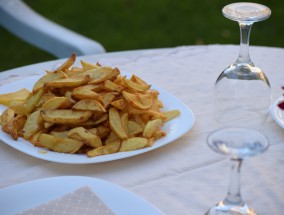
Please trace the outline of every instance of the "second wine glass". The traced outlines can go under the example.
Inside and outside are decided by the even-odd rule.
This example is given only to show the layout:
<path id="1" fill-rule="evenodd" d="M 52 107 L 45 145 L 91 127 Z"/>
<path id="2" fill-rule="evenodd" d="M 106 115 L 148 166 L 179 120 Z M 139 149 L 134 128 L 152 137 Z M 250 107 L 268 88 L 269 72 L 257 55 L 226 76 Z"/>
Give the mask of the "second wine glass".
<path id="1" fill-rule="evenodd" d="M 254 65 L 249 54 L 249 41 L 251 28 L 254 22 L 264 20 L 270 16 L 271 12 L 269 8 L 263 5 L 252 3 L 234 3 L 224 7 L 222 11 L 225 17 L 238 22 L 240 27 L 240 50 L 239 55 L 236 61 L 222 72 L 215 83 L 214 92 L 214 113 L 217 120 L 223 128 L 213 132 L 208 137 L 207 142 L 210 148 L 219 153 L 229 155 L 232 163 L 230 183 L 228 192 L 224 200 L 212 207 L 207 211 L 206 215 L 255 215 L 254 210 L 248 207 L 242 199 L 240 189 L 241 185 L 240 180 L 240 170 L 242 162 L 244 158 L 254 156 L 263 152 L 268 148 L 269 143 L 266 137 L 261 133 L 253 128 L 259 128 L 265 121 L 270 110 L 271 100 L 271 94 L 270 85 L 268 79 L 262 70 Z"/>

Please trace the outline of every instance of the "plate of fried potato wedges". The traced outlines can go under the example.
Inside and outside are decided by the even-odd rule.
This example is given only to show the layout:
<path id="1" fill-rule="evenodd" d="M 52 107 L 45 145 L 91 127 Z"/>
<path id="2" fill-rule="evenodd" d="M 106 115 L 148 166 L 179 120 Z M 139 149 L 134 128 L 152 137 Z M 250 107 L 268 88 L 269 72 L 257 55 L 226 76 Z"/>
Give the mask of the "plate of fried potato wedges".
<path id="1" fill-rule="evenodd" d="M 182 136 L 191 129 L 195 121 L 193 113 L 190 108 L 168 92 L 156 86 L 149 84 L 136 75 L 122 74 L 119 68 L 94 64 L 80 60 L 80 66 L 73 66 L 77 56 L 73 53 L 63 64 L 53 71 L 46 71 L 45 75 L 26 78 L 0 87 L 0 109 L 1 115 L 0 119 L 1 125 L 0 138 L 3 142 L 16 149 L 31 156 L 48 161 L 76 164 L 105 162 L 129 157 L 150 151 L 170 143 Z"/>

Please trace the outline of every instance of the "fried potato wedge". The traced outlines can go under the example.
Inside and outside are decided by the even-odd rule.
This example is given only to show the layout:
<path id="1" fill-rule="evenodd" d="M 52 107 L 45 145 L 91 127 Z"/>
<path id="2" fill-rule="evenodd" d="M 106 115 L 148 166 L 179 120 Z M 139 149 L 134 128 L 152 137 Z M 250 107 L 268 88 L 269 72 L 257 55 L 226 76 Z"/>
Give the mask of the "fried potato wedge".
<path id="1" fill-rule="evenodd" d="M 42 104 L 41 109 L 44 110 L 57 109 L 61 109 L 61 108 L 63 109 L 68 108 L 72 106 L 72 102 L 70 102 L 70 100 L 68 98 L 64 97 L 52 97 L 52 98 L 48 100 L 44 103 Z"/>
<path id="2" fill-rule="evenodd" d="M 44 87 L 48 88 L 53 87 L 57 88 L 72 87 L 77 87 L 82 85 L 88 83 L 89 79 L 90 81 L 90 77 L 89 75 L 85 75 L 83 76 L 73 77 L 60 79 L 47 82 L 44 85 Z"/>
<path id="3" fill-rule="evenodd" d="M 76 59 L 76 54 L 74 53 L 72 53 L 68 59 L 60 66 L 55 70 L 58 71 L 64 71 L 71 67 L 74 63 Z"/>
<path id="4" fill-rule="evenodd" d="M 81 141 L 75 139 L 67 138 L 62 138 L 47 134 L 43 134 L 43 133 L 39 135 L 39 140 L 40 144 L 46 148 L 56 152 L 67 153 L 71 153 L 71 154 L 75 153 L 82 147 L 84 143 Z"/>
<path id="5" fill-rule="evenodd" d="M 123 140 L 127 139 L 128 136 L 127 135 L 122 124 L 120 116 L 118 110 L 112 107 L 112 108 L 109 109 L 109 121 L 111 129 Z"/>
<path id="6" fill-rule="evenodd" d="M 74 110 L 80 110 L 93 111 L 102 112 L 106 112 L 105 108 L 101 105 L 101 103 L 96 100 L 92 99 L 83 99 L 81 100 L 75 104 L 72 108 Z"/>
<path id="7" fill-rule="evenodd" d="M 86 129 L 82 127 L 78 127 L 71 129 L 68 133 L 68 137 L 74 139 L 80 140 L 81 141 L 85 144 L 94 148 L 96 148 L 102 146 L 102 142 L 99 136 L 96 135 L 90 132 Z"/>
<path id="8" fill-rule="evenodd" d="M 43 122 L 44 122 L 42 118 L 40 112 L 42 111 L 38 110 L 32 113 L 28 116 L 24 126 L 23 129 L 23 137 L 27 140 L 29 140 L 33 134 L 34 135 L 37 132 L 43 128 Z"/>
<path id="9" fill-rule="evenodd" d="M 80 61 L 80 62 L 82 66 L 82 67 L 85 71 L 90 70 L 97 69 L 101 67 L 99 65 L 95 65 L 85 61 L 81 60 Z"/>
<path id="10" fill-rule="evenodd" d="M 30 91 L 24 88 L 20 90 L 17 90 L 19 91 L 3 94 L 0 95 L 0 104 L 6 105 L 7 106 L 11 106 L 16 101 L 24 102 L 30 95 L 31 93 Z"/>
<path id="11" fill-rule="evenodd" d="M 64 72 L 60 71 L 55 71 L 57 72 L 47 72 L 47 74 L 40 78 L 35 84 L 33 88 L 33 92 L 37 92 L 40 89 L 45 85 L 45 83 L 55 80 L 66 78 L 67 78 L 66 74 Z"/>
<path id="12" fill-rule="evenodd" d="M 62 124 L 76 124 L 84 122 L 88 120 L 92 115 L 92 111 L 81 111 L 66 109 L 59 109 L 55 110 L 43 110 L 41 111 L 41 115 L 44 120 L 48 122 Z"/>
<path id="13" fill-rule="evenodd" d="M 18 105 L 12 106 L 13 110 L 15 110 L 16 114 L 21 115 L 27 115 L 33 111 L 33 110 L 37 105 L 41 98 L 44 93 L 43 87 L 36 92 L 29 96 L 25 103 Z"/>
<path id="14" fill-rule="evenodd" d="M 178 110 L 169 110 L 171 111 L 166 111 L 162 113 L 165 115 L 166 119 L 164 121 L 166 122 L 171 120 L 175 118 L 180 115 L 180 111 Z"/>
<path id="15" fill-rule="evenodd" d="M 74 89 L 72 93 L 72 98 L 77 99 L 75 100 L 88 99 L 94 99 L 100 101 L 102 101 L 102 99 L 101 95 L 100 95 L 93 91 L 89 89 L 83 88 L 79 88 L 81 87 Z"/>
<path id="16" fill-rule="evenodd" d="M 146 94 L 134 93 L 136 94 L 129 93 L 125 91 L 123 91 L 123 95 L 126 100 L 133 106 L 140 109 L 147 109 L 151 107 L 153 103 L 154 98 L 153 97 L 151 94 Z"/>
<path id="17" fill-rule="evenodd" d="M 11 108 L 7 108 L 1 115 L 1 121 L 2 129 L 3 131 L 3 126 L 7 123 L 14 118 L 15 114 L 15 111 Z"/>
<path id="18" fill-rule="evenodd" d="M 134 138 L 130 138 L 126 140 L 122 141 L 121 146 L 119 150 L 120 152 L 127 151 L 131 151 L 143 148 L 148 144 L 148 140 L 147 138 L 137 137 L 132 137 Z"/>
<path id="19" fill-rule="evenodd" d="M 140 82 L 135 82 L 131 80 L 129 80 L 126 78 L 124 78 L 124 82 L 127 87 L 135 91 L 140 92 L 144 92 L 150 88 L 152 86 L 150 85 L 144 84 L 138 83 Z"/>
<path id="20" fill-rule="evenodd" d="M 93 157 L 103 155 L 110 154 L 118 152 L 119 148 L 120 148 L 121 142 L 119 141 L 114 141 L 107 145 L 96 148 L 87 152 L 87 156 L 89 157 Z"/>
<path id="21" fill-rule="evenodd" d="M 9 121 L 3 125 L 2 130 L 9 134 L 10 134 L 13 139 L 16 140 L 18 139 L 18 137 L 22 136 L 22 130 L 24 125 L 26 121 L 26 116 L 22 115 L 19 115 L 13 118 Z"/>
<path id="22" fill-rule="evenodd" d="M 112 69 L 111 67 L 99 67 L 101 68 L 86 71 L 84 74 L 86 74 L 90 75 L 90 80 L 89 84 L 96 84 L 104 82 L 106 80 L 111 79 L 117 76 L 120 72 L 117 68 Z"/>
<path id="23" fill-rule="evenodd" d="M 143 137 L 150 138 L 160 129 L 163 123 L 161 119 L 157 119 L 149 121 L 148 122 L 145 127 L 143 133 Z"/>

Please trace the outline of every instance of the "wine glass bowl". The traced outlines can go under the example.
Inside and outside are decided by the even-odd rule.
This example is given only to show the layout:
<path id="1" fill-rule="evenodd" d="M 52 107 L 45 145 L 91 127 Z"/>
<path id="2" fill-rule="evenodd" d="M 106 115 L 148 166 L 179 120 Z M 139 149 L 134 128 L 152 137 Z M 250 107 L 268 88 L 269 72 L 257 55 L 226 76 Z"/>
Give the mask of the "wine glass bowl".
<path id="1" fill-rule="evenodd" d="M 260 132 L 254 129 L 263 125 L 269 113 L 272 99 L 269 81 L 264 72 L 253 64 L 249 54 L 249 40 L 251 28 L 254 22 L 265 20 L 271 15 L 270 9 L 266 6 L 254 3 L 247 3 L 243 2 L 230 4 L 224 7 L 222 11 L 224 16 L 234 21 L 238 21 L 240 28 L 240 49 L 238 59 L 220 74 L 215 83 L 213 95 L 214 95 L 213 109 L 216 120 L 222 125 L 222 128 L 213 132 L 208 136 L 207 141 L 208 146 L 213 150 L 218 153 L 229 156 L 232 164 L 229 188 L 225 199 L 209 209 L 205 215 L 256 215 L 253 209 L 246 205 L 241 196 L 240 169 L 244 158 L 255 156 L 267 150 L 269 143 L 268 139 Z"/>

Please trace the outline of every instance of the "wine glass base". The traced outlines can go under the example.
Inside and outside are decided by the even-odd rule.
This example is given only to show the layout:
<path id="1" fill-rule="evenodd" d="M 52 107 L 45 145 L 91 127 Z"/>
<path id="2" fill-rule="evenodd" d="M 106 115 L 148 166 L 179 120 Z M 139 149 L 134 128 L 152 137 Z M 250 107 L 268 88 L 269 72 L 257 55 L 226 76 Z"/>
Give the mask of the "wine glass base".
<path id="1" fill-rule="evenodd" d="M 208 210 L 205 214 L 206 215 L 257 215 L 255 211 L 247 206 L 246 204 L 240 205 L 226 205 L 222 202 L 221 202 L 214 206 Z"/>

